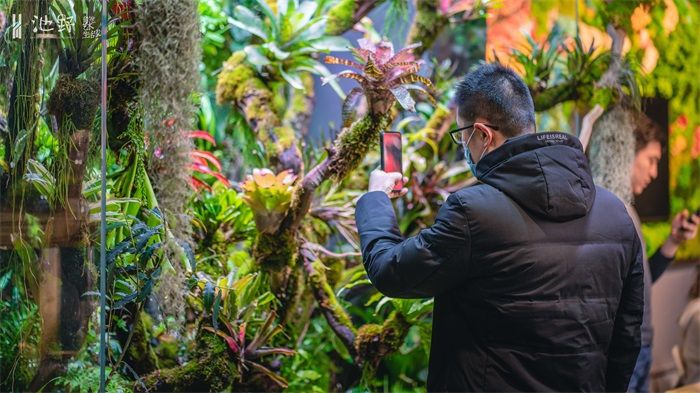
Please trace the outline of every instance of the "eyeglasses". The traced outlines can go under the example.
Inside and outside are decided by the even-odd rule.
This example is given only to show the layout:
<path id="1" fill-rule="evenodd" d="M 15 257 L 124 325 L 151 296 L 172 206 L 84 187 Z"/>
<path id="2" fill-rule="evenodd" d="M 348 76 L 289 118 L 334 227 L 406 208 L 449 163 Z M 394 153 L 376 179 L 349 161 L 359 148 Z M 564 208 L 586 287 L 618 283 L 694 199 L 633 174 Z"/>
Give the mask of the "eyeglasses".
<path id="1" fill-rule="evenodd" d="M 453 130 L 449 131 L 449 133 L 452 139 L 456 144 L 461 145 L 466 141 L 465 135 L 463 135 L 463 131 L 473 127 L 475 123 L 474 122 L 473 124 Z M 499 127 L 487 124 L 483 124 L 486 126 L 495 130 L 499 130 Z"/>

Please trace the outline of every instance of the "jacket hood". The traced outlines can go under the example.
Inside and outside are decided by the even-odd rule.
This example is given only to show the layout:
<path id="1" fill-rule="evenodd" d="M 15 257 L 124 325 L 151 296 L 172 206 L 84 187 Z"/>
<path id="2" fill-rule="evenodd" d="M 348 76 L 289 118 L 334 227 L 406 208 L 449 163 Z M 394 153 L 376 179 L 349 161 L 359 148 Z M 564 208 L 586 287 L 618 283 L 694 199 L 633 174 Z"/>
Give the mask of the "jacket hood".
<path id="1" fill-rule="evenodd" d="M 583 153 L 582 146 L 577 138 L 566 133 L 556 132 L 545 132 L 524 135 L 509 139 L 500 147 L 484 156 L 477 165 L 478 180 L 501 191 L 529 212 L 553 221 L 567 221 L 585 216 L 591 209 L 595 196 L 595 188 L 587 159 Z"/>

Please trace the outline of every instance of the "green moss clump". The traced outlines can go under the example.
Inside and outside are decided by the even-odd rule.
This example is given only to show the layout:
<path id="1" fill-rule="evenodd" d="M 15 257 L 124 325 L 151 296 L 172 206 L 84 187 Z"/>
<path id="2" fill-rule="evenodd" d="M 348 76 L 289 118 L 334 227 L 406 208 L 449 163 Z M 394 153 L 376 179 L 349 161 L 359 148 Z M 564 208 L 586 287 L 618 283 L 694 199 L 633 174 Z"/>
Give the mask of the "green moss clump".
<path id="1" fill-rule="evenodd" d="M 290 231 L 286 231 L 280 234 L 267 234 L 263 233 L 259 234 L 254 245 L 253 254 L 256 260 L 263 270 L 270 272 L 276 272 L 280 271 L 287 266 L 293 266 L 295 262 L 298 249 L 298 245 L 294 234 Z"/>
<path id="2" fill-rule="evenodd" d="M 359 358 L 367 362 L 368 364 L 375 365 L 385 356 L 396 351 L 402 345 L 410 327 L 410 325 L 403 316 L 403 315 L 397 312 L 393 312 L 383 325 L 373 324 L 368 324 L 361 327 L 358 331 L 355 341 L 355 346 Z"/>
<path id="3" fill-rule="evenodd" d="M 178 392 L 201 391 L 223 391 L 231 387 L 238 378 L 238 373 L 234 363 L 230 360 L 229 351 L 221 338 L 203 330 L 198 337 L 198 346 L 192 359 L 183 366 L 156 371 L 143 378 L 143 385 L 136 383 L 134 387 L 136 391 L 167 391 Z"/>
<path id="4" fill-rule="evenodd" d="M 345 267 L 345 263 L 343 259 L 335 258 L 326 258 L 323 262 L 328 269 L 326 273 L 327 280 L 330 286 L 334 286 L 341 280 Z"/>
<path id="5" fill-rule="evenodd" d="M 440 14 L 436 6 L 435 1 L 427 0 L 418 0 L 416 6 L 416 15 L 408 35 L 407 42 L 412 43 L 421 41 L 422 45 L 413 51 L 417 58 L 420 58 L 425 50 L 430 49 L 442 30 L 448 23 L 448 18 Z"/>
<path id="6" fill-rule="evenodd" d="M 99 92 L 97 84 L 84 79 L 76 79 L 63 73 L 59 78 L 49 98 L 47 105 L 49 113 L 55 116 L 60 128 L 67 121 L 72 122 L 76 129 L 90 129 L 94 119 L 99 102 Z"/>
<path id="7" fill-rule="evenodd" d="M 355 13 L 358 5 L 356 0 L 342 0 L 329 10 L 326 28 L 326 34 L 331 35 L 339 35 L 346 31 L 352 27 Z"/>
<path id="8" fill-rule="evenodd" d="M 279 118 L 271 110 L 274 98 L 272 93 L 263 81 L 259 79 L 254 69 L 245 62 L 246 55 L 241 50 L 233 54 L 224 64 L 218 79 L 216 88 L 217 104 L 232 103 L 240 108 L 247 122 L 263 141 L 267 141 L 267 131 L 271 128 L 280 124 Z"/>
<path id="9" fill-rule="evenodd" d="M 335 146 L 336 154 L 331 163 L 329 169 L 332 174 L 333 180 L 338 181 L 342 180 L 349 172 L 357 168 L 371 147 L 377 144 L 380 131 L 386 130 L 390 124 L 390 116 L 374 116 L 368 115 L 355 122 L 351 127 L 343 130 L 339 136 Z"/>
<path id="10" fill-rule="evenodd" d="M 138 373 L 141 374 L 147 373 L 159 368 L 158 358 L 150 344 L 150 335 L 152 323 L 152 319 L 148 314 L 141 312 L 137 319 L 133 328 L 133 335 L 127 350 L 126 362 Z"/>

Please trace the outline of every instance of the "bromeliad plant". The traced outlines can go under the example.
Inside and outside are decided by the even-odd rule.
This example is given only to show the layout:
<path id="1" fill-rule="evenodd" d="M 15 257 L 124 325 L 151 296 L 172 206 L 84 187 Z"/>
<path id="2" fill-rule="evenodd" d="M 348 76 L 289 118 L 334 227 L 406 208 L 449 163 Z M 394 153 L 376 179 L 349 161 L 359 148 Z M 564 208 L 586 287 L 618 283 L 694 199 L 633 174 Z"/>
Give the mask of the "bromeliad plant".
<path id="1" fill-rule="evenodd" d="M 192 175 L 190 180 L 192 187 L 196 190 L 203 190 L 201 189 L 211 190 L 211 187 L 206 180 L 201 177 L 203 175 L 211 176 L 228 187 L 231 187 L 230 181 L 221 173 L 222 167 L 221 163 L 218 158 L 208 151 L 200 149 L 192 149 L 190 152 Z M 208 132 L 200 130 L 188 132 L 189 139 L 198 139 L 207 141 L 216 147 L 216 141 Z"/>
<path id="2" fill-rule="evenodd" d="M 591 105 L 598 104 L 606 106 L 615 101 L 631 99 L 634 104 L 639 100 L 638 86 L 629 62 L 620 60 L 613 61 L 614 56 L 611 50 L 600 51 L 593 42 L 589 47 L 585 47 L 579 38 L 567 39 L 556 23 L 543 43 L 538 43 L 530 37 L 527 37 L 528 44 L 525 48 L 513 50 L 512 59 L 522 67 L 524 80 L 528 86 L 533 97 L 536 111 L 545 111 L 562 102 L 574 100 L 580 100 Z M 610 70 L 613 63 L 617 64 L 611 75 Z"/>
<path id="3" fill-rule="evenodd" d="M 282 388 L 287 388 L 288 384 L 286 380 L 261 363 L 261 358 L 278 355 L 285 356 L 291 356 L 296 353 L 290 349 L 265 346 L 273 337 L 282 332 L 282 327 L 272 325 L 276 316 L 274 311 L 268 314 L 262 326 L 258 328 L 256 333 L 253 338 L 247 341 L 246 336 L 247 325 L 245 322 L 240 324 L 236 330 L 231 323 L 223 321 L 223 324 L 226 330 L 222 330 L 218 328 L 206 326 L 202 329 L 215 334 L 224 340 L 232 356 L 237 360 L 237 366 L 239 375 L 245 375 L 247 369 L 249 375 L 256 373 L 260 374 L 268 379 Z"/>
<path id="4" fill-rule="evenodd" d="M 352 79 L 358 82 L 362 88 L 355 88 L 348 94 L 343 107 L 343 114 L 350 116 L 352 112 L 350 107 L 354 101 L 363 96 L 367 99 L 369 112 L 376 115 L 388 112 L 395 99 L 406 110 L 415 111 L 415 101 L 408 90 L 416 90 L 425 94 L 428 99 L 434 104 L 434 88 L 430 80 L 417 74 L 422 64 L 411 52 L 422 44 L 416 43 L 408 46 L 395 53 L 392 42 L 386 41 L 381 41 L 376 44 L 364 38 L 357 41 L 360 47 L 352 50 L 358 62 L 352 61 L 331 56 L 325 56 L 325 62 L 329 64 L 340 64 L 352 68 L 357 71 L 345 70 L 331 76 L 322 78 L 325 85 L 338 77 Z M 427 89 L 421 86 L 415 83 L 422 83 Z"/>
<path id="5" fill-rule="evenodd" d="M 254 169 L 252 175 L 248 175 L 246 181 L 240 185 L 244 192 L 243 199 L 253 211 L 257 228 L 259 232 L 266 233 L 272 233 L 278 228 L 291 203 L 293 187 L 296 176 L 288 171 L 284 171 L 276 175 L 268 169 Z"/>
<path id="6" fill-rule="evenodd" d="M 392 42 L 382 41 L 375 44 L 366 39 L 359 39 L 359 48 L 352 49 L 358 62 L 327 56 L 325 61 L 330 64 L 342 64 L 355 70 L 344 70 L 323 80 L 325 84 L 338 77 L 353 79 L 359 83 L 361 87 L 352 89 L 343 104 L 343 124 L 348 125 L 336 140 L 334 148 L 336 155 L 330 164 L 330 171 L 335 179 L 342 179 L 350 171 L 356 168 L 368 151 L 376 142 L 379 131 L 384 130 L 388 127 L 391 119 L 391 108 L 396 101 L 406 110 L 415 111 L 415 101 L 409 90 L 416 90 L 425 94 L 431 103 L 435 103 L 433 86 L 429 79 L 417 74 L 422 64 L 412 53 L 413 49 L 419 47 L 420 43 L 409 45 L 395 53 Z M 363 116 L 356 112 L 363 96 L 367 104 L 367 113 Z M 415 83 L 422 83 L 424 87 Z"/>

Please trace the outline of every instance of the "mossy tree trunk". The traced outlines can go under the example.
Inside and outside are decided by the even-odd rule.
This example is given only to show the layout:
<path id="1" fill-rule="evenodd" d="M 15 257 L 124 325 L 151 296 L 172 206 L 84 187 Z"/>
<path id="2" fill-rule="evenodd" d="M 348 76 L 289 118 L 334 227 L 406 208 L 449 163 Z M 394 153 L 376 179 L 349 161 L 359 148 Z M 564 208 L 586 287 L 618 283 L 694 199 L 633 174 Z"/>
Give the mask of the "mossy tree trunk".
<path id="1" fill-rule="evenodd" d="M 423 53 L 431 48 L 435 41 L 443 30 L 449 23 L 449 19 L 438 10 L 438 3 L 433 0 L 416 0 L 416 14 L 408 34 L 406 42 L 409 43 L 421 42 L 423 44 L 412 52 L 419 58 L 423 55 Z"/>

